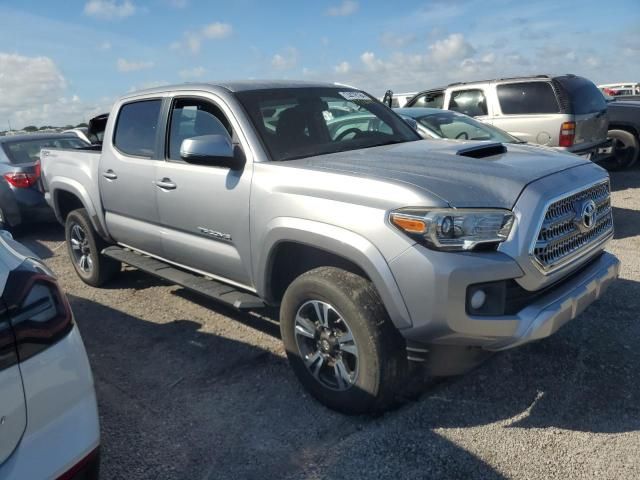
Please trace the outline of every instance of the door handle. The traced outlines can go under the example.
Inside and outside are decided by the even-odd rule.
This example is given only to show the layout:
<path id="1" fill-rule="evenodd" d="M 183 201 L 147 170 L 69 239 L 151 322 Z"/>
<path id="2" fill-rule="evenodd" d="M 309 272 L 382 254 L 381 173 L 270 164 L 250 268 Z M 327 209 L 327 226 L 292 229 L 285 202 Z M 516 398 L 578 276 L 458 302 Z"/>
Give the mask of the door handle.
<path id="1" fill-rule="evenodd" d="M 110 180 L 114 180 L 118 178 L 117 174 L 114 171 L 110 169 L 104 172 L 103 173 L 103 177 Z"/>
<path id="2" fill-rule="evenodd" d="M 155 181 L 154 184 L 158 187 L 165 190 L 172 190 L 177 188 L 177 185 L 174 183 L 168 178 L 164 178 L 161 180 Z"/>

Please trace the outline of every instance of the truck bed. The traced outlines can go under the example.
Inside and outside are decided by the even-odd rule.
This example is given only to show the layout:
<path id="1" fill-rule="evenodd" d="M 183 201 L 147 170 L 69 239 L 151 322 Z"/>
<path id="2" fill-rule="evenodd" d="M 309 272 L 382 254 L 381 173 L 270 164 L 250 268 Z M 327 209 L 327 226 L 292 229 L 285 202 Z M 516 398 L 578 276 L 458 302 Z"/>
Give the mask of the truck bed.
<path id="1" fill-rule="evenodd" d="M 62 149 L 52 148 L 42 149 L 41 154 L 42 181 L 47 203 L 59 214 L 59 210 L 55 204 L 56 200 L 50 193 L 55 191 L 57 195 L 65 191 L 73 194 L 82 199 L 91 217 L 95 218 L 96 214 L 102 212 L 99 190 L 99 169 L 101 154 L 101 149 L 90 147 L 86 149 Z M 98 218 L 99 223 L 102 223 L 102 219 Z"/>

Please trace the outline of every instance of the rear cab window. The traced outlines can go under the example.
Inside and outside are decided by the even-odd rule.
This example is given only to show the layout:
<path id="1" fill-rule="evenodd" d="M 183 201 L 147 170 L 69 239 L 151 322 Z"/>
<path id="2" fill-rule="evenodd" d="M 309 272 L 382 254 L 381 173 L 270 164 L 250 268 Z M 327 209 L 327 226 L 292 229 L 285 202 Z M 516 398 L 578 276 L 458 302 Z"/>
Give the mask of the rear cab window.
<path id="1" fill-rule="evenodd" d="M 508 115 L 547 114 L 560 113 L 560 106 L 550 82 L 544 81 L 535 81 L 531 82 L 522 82 L 507 84 L 501 84 L 497 86 L 497 95 L 501 110 L 503 114 Z"/>
<path id="2" fill-rule="evenodd" d="M 469 89 L 465 90 L 458 90 L 451 92 L 451 96 L 449 102 L 449 110 L 456 111 L 472 117 L 479 116 L 484 116 L 488 115 L 487 101 L 483 91 L 480 89 Z"/>
<path id="3" fill-rule="evenodd" d="M 159 116 L 161 108 L 162 100 L 158 99 L 144 100 L 127 103 L 120 108 L 113 138 L 113 145 L 121 152 L 127 155 L 139 157 L 150 158 L 154 155 L 157 137 Z"/>

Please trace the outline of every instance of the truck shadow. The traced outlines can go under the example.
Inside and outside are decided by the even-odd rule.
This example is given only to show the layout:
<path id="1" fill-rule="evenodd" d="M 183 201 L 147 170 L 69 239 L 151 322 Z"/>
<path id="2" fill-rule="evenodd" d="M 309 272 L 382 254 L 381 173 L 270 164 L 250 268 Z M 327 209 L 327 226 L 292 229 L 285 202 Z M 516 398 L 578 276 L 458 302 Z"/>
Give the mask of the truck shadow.
<path id="1" fill-rule="evenodd" d="M 67 248 L 63 245 L 59 245 L 65 241 L 63 226 L 57 223 L 42 223 L 44 224 L 25 225 L 18 227 L 13 233 L 14 238 L 22 243 L 34 253 L 42 259 L 51 258 L 55 253 L 43 242 L 57 242 L 56 247 L 63 248 Z"/>
<path id="2" fill-rule="evenodd" d="M 601 433 L 620 433 L 640 430 L 640 353 L 636 347 L 640 332 L 637 314 L 640 308 L 640 283 L 627 280 L 618 280 L 600 301 L 592 305 L 579 317 L 550 338 L 499 354 L 465 377 L 447 380 L 434 392 L 425 392 L 423 398 L 425 410 L 434 405 L 437 409 L 435 419 L 424 424 L 430 427 L 467 427 L 498 422 L 509 428 L 545 428 L 552 427 L 575 431 Z M 467 403 L 474 406 L 474 415 L 465 417 L 450 412 Z"/>
<path id="3" fill-rule="evenodd" d="M 614 238 L 619 239 L 631 237 L 640 235 L 640 211 L 636 210 L 617 207 L 613 207 L 614 222 L 615 230 Z"/>
<path id="4" fill-rule="evenodd" d="M 431 472 L 450 478 L 502 479 L 502 475 L 476 456 L 431 430 L 416 432 L 420 448 L 403 451 L 394 438 L 382 438 L 390 447 L 368 452 L 360 440 L 369 431 L 376 439 L 381 437 L 382 420 L 365 417 L 347 417 L 325 409 L 303 392 L 281 354 L 252 344 L 207 332 L 202 324 L 189 319 L 181 319 L 165 323 L 153 323 L 81 297 L 69 295 L 91 361 L 98 396 L 102 435 L 102 473 L 107 478 L 148 479 L 201 478 L 241 478 L 245 479 L 290 478 L 366 478 L 371 467 L 383 473 L 376 478 L 397 478 L 399 468 L 417 478 L 423 478 Z M 349 445 L 352 441 L 361 450 L 339 447 L 343 442 Z M 329 462 L 315 469 L 329 457 Z"/>
<path id="5" fill-rule="evenodd" d="M 618 191 L 636 188 L 640 185 L 640 164 L 636 164 L 635 166 L 628 170 L 614 172 L 610 172 L 611 188 L 614 191 Z"/>

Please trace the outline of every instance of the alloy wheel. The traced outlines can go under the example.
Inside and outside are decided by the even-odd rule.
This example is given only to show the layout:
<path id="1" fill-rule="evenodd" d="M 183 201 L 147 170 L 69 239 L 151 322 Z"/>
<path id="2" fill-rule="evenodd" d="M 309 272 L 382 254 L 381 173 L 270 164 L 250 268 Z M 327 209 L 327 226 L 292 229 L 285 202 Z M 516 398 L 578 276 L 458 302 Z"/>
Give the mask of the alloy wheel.
<path id="1" fill-rule="evenodd" d="M 333 390 L 342 391 L 347 390 L 353 386 L 357 379 L 359 362 L 358 357 L 358 349 L 350 327 L 344 318 L 332 305 L 320 300 L 311 300 L 304 303 L 297 311 L 295 319 L 295 339 L 302 359 L 306 367 L 313 377 L 325 387 Z"/>
<path id="2" fill-rule="evenodd" d="M 75 264 L 83 272 L 89 274 L 92 272 L 93 266 L 93 261 L 91 258 L 91 249 L 88 237 L 84 229 L 81 225 L 75 223 L 71 226 L 70 237 L 71 250 Z"/>

